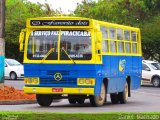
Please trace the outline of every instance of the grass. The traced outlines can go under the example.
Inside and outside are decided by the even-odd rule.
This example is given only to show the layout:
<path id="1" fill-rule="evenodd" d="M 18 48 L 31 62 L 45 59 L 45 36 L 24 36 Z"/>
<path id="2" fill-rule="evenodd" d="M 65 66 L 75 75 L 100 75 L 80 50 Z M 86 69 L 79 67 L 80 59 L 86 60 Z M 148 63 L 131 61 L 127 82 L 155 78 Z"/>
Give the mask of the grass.
<path id="1" fill-rule="evenodd" d="M 77 113 L 73 114 L 65 113 L 56 113 L 42 112 L 44 113 L 38 112 L 0 112 L 0 120 L 160 120 L 160 113 L 127 113 L 94 113 Z"/>

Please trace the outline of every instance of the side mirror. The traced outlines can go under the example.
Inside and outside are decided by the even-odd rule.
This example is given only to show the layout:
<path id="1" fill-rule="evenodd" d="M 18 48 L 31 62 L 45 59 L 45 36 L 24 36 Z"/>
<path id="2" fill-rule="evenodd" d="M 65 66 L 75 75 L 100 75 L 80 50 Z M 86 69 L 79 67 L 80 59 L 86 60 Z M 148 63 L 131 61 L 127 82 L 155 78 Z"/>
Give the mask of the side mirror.
<path id="1" fill-rule="evenodd" d="M 102 40 L 102 32 L 98 31 L 96 35 L 97 37 L 97 42 L 101 42 Z"/>
<path id="2" fill-rule="evenodd" d="M 24 44 L 22 43 L 20 43 L 19 50 L 22 51 L 24 50 Z"/>
<path id="3" fill-rule="evenodd" d="M 19 38 L 19 43 L 23 43 L 24 41 L 24 34 L 25 36 L 24 32 L 21 32 Z"/>
<path id="4" fill-rule="evenodd" d="M 146 71 L 151 71 L 150 68 L 145 68 Z"/>
<path id="5" fill-rule="evenodd" d="M 6 63 L 5 66 L 6 67 L 8 67 Z"/>
<path id="6" fill-rule="evenodd" d="M 19 39 L 20 47 L 19 45 L 19 50 L 22 52 L 24 50 L 24 46 L 25 34 L 25 29 L 23 29 L 20 34 Z"/>

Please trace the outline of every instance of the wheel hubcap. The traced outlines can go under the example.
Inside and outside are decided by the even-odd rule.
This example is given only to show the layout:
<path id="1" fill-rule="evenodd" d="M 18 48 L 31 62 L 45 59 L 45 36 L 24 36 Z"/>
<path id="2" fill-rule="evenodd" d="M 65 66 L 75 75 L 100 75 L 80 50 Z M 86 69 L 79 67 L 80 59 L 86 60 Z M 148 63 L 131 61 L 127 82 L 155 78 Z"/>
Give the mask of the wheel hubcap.
<path id="1" fill-rule="evenodd" d="M 11 79 L 14 79 L 15 78 L 15 74 L 11 74 Z"/>
<path id="2" fill-rule="evenodd" d="M 157 79 L 153 80 L 153 82 L 154 86 L 158 86 L 159 85 L 159 81 L 160 80 Z"/>
<path id="3" fill-rule="evenodd" d="M 103 84 L 102 86 L 100 96 L 97 97 L 96 100 L 99 104 L 103 104 L 105 99 L 105 88 Z"/>

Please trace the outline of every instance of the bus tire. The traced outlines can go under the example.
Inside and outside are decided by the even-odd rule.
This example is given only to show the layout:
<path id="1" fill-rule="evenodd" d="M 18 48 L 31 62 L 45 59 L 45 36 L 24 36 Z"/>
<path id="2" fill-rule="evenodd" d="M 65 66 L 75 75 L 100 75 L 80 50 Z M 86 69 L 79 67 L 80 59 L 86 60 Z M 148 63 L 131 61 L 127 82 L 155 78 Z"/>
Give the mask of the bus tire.
<path id="1" fill-rule="evenodd" d="M 83 98 L 79 98 L 78 100 L 77 98 L 77 103 L 80 104 L 84 104 L 85 99 Z"/>
<path id="2" fill-rule="evenodd" d="M 68 98 L 69 103 L 72 104 L 76 104 L 76 99 L 74 98 Z"/>
<path id="3" fill-rule="evenodd" d="M 128 91 L 129 93 L 128 89 L 128 85 L 126 81 L 124 91 L 123 92 L 119 92 L 118 95 L 119 100 L 121 104 L 123 104 L 127 103 L 128 97 Z"/>
<path id="4" fill-rule="evenodd" d="M 116 93 L 111 93 L 110 96 L 112 104 L 118 104 L 119 102 L 118 94 Z"/>
<path id="5" fill-rule="evenodd" d="M 51 95 L 41 94 L 36 94 L 37 103 L 41 106 L 45 107 L 50 106 L 53 100 L 53 97 Z"/>
<path id="6" fill-rule="evenodd" d="M 106 99 L 106 89 L 104 84 L 103 82 L 101 89 L 101 91 L 100 96 L 97 96 L 91 95 L 89 99 L 90 99 L 90 102 L 92 106 L 99 107 L 103 105 Z"/>

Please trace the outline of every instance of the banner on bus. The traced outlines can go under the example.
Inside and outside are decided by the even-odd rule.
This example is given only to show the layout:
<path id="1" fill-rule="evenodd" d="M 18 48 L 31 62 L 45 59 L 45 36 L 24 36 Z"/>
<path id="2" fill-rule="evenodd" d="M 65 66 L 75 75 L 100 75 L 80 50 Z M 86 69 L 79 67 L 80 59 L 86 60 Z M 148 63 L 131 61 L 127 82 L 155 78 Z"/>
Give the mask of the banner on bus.
<path id="1" fill-rule="evenodd" d="M 30 20 L 30 26 L 89 26 L 89 20 Z"/>

